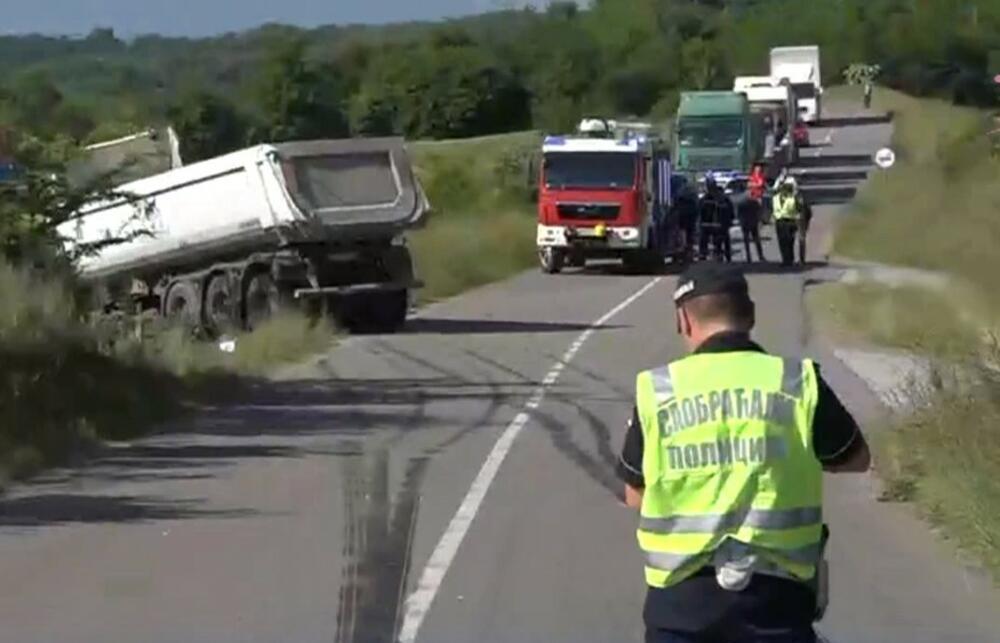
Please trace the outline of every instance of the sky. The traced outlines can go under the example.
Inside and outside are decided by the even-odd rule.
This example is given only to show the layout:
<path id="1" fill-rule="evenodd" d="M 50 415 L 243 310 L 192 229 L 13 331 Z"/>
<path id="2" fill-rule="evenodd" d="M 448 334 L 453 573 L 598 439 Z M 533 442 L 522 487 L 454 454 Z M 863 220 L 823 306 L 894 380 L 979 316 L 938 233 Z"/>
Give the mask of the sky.
<path id="1" fill-rule="evenodd" d="M 477 13 L 532 3 L 525 0 L 0 0 L 0 34 L 30 33 L 84 35 L 97 26 L 113 28 L 121 38 L 150 33 L 168 35 L 203 36 L 247 29 L 269 22 L 279 22 L 304 26 L 351 23 L 380 23 L 420 19 L 433 19 Z M 545 4 L 536 0 L 535 5 Z"/>

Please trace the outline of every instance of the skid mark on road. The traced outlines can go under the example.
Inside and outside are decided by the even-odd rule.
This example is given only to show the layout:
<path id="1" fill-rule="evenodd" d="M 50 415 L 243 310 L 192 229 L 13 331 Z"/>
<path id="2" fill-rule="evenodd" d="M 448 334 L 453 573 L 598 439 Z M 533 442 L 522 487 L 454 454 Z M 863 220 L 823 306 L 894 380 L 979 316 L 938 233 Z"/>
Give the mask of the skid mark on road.
<path id="1" fill-rule="evenodd" d="M 343 488 L 346 516 L 343 552 L 345 561 L 344 577 L 339 596 L 335 643 L 380 643 L 393 640 L 409 570 L 412 535 L 418 509 L 419 496 L 417 492 L 428 462 L 428 458 L 417 458 L 408 462 L 403 478 L 402 487 L 392 502 L 389 487 L 389 451 L 382 448 L 370 458 L 363 455 L 353 458 L 345 466 L 345 478 Z"/>
<path id="2" fill-rule="evenodd" d="M 655 278 L 595 321 L 574 340 L 560 360 L 555 363 L 519 413 L 506 428 L 497 441 L 473 482 L 468 492 L 431 555 L 414 591 L 406 601 L 398 640 L 402 643 L 413 643 L 446 574 L 480 507 L 499 469 L 517 437 L 530 420 L 541 404 L 547 392 L 558 380 L 561 374 L 596 330 L 624 310 L 660 282 L 662 278 Z"/>

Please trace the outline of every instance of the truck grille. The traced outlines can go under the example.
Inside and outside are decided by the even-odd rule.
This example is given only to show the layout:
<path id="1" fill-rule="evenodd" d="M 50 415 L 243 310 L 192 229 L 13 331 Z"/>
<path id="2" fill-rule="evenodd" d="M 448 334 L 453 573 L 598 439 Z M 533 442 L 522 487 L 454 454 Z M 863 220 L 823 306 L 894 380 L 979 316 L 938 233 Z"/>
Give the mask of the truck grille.
<path id="1" fill-rule="evenodd" d="M 556 205 L 559 218 L 577 220 L 612 220 L 617 218 L 619 214 L 621 206 L 619 204 L 597 203 L 560 203 Z"/>
<path id="2" fill-rule="evenodd" d="M 725 170 L 735 168 L 733 164 L 735 160 L 732 156 L 724 155 L 689 155 L 687 159 L 689 169 L 697 171 L 718 170 Z"/>

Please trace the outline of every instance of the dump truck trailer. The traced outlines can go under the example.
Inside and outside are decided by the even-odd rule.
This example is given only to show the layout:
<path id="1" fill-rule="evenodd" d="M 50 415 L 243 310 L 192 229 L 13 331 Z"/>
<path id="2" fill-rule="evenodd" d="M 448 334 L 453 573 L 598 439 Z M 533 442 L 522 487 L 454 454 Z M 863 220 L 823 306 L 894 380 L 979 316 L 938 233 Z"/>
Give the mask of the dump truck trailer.
<path id="1" fill-rule="evenodd" d="M 346 326 L 392 330 L 405 321 L 411 291 L 418 286 L 404 233 L 422 222 L 430 206 L 412 170 L 402 138 L 377 139 L 323 140 L 260 145 L 123 184 L 114 200 L 89 205 L 58 229 L 70 251 L 103 246 L 99 251 L 82 256 L 78 265 L 81 279 L 94 285 L 102 306 L 109 307 L 132 295 L 134 304 L 159 311 L 163 316 L 218 333 L 231 326 L 252 329 L 281 308 L 297 301 L 326 303 Z"/>

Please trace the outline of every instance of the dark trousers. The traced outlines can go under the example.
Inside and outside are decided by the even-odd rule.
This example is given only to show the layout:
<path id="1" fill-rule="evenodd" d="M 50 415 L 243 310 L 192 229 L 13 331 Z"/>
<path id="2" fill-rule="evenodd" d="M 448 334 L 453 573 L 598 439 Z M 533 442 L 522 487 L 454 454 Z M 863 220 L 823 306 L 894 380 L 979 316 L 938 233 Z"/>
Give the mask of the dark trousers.
<path id="1" fill-rule="evenodd" d="M 701 260 L 707 259 L 708 255 L 709 243 L 711 242 L 716 255 L 724 257 L 726 262 L 732 262 L 732 248 L 731 237 L 727 226 L 722 226 L 715 225 L 711 226 L 702 226 L 700 231 L 699 240 L 699 256 Z"/>
<path id="2" fill-rule="evenodd" d="M 756 248 L 757 256 L 759 261 L 766 261 L 763 251 L 759 223 L 755 223 L 747 225 L 743 223 L 741 226 L 745 249 L 745 258 L 748 263 L 752 263 L 753 259 L 751 249 L 751 241 Z"/>
<path id="3" fill-rule="evenodd" d="M 816 643 L 818 639 L 812 627 L 805 629 L 795 630 L 735 632 L 730 636 L 723 633 L 716 635 L 706 635 L 646 629 L 645 643 Z"/>
<path id="4" fill-rule="evenodd" d="M 746 210 L 741 211 L 740 222 L 745 250 L 745 259 L 748 263 L 753 261 L 751 249 L 751 242 L 756 247 L 757 255 L 759 261 L 765 261 L 760 234 L 760 220 L 763 207 L 760 202 L 752 202 L 745 205 Z"/>
<path id="5" fill-rule="evenodd" d="M 799 259 L 801 263 L 805 263 L 806 242 L 805 237 L 805 230 L 804 226 L 800 227 L 799 222 L 792 220 L 776 220 L 775 225 L 782 265 L 789 266 L 793 264 L 795 260 L 795 252 L 796 238 L 798 235 Z"/>

